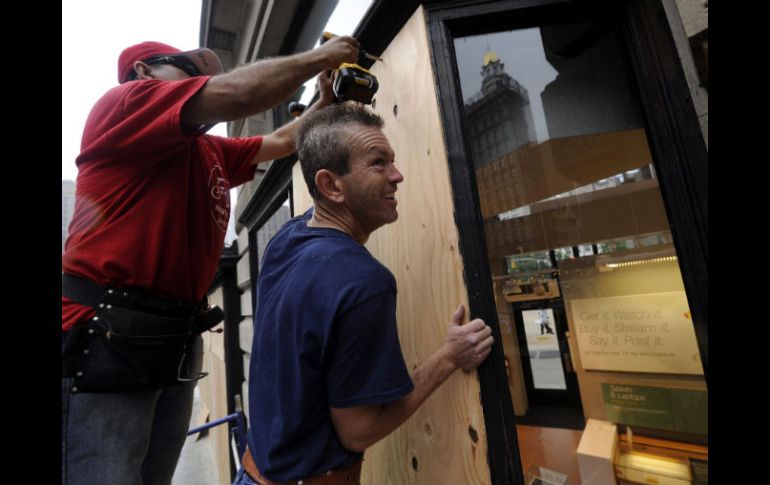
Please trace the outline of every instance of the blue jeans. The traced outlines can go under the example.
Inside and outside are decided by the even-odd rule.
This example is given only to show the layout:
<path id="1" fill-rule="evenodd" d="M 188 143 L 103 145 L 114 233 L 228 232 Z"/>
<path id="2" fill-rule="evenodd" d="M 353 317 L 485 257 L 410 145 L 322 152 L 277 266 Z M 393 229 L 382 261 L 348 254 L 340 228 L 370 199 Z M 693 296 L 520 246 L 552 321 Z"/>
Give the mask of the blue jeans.
<path id="1" fill-rule="evenodd" d="M 132 393 L 70 393 L 72 379 L 62 379 L 62 485 L 89 485 L 100 484 L 123 485 L 170 485 L 190 423 L 195 382 L 187 382 L 157 390 Z M 202 341 L 199 336 L 194 347 L 193 370 L 200 371 L 202 363 Z"/>
<path id="2" fill-rule="evenodd" d="M 251 479 L 245 471 L 242 465 L 238 470 L 237 475 L 236 473 L 235 479 L 232 485 L 259 485 L 258 483 Z"/>

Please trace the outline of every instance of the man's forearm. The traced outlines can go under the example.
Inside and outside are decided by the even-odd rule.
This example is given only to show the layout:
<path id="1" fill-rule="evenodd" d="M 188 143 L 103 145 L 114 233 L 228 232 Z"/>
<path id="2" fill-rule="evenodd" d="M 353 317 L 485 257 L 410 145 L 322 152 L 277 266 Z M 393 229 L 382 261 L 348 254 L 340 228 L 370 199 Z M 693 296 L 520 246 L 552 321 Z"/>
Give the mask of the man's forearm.
<path id="1" fill-rule="evenodd" d="M 352 443 L 353 449 L 362 450 L 370 446 L 386 436 L 406 421 L 424 402 L 457 368 L 446 355 L 446 349 L 443 347 L 428 358 L 411 376 L 414 386 L 413 391 L 399 400 L 381 406 L 379 412 L 370 414 L 366 424 L 357 428 L 365 432 Z"/>
<path id="2" fill-rule="evenodd" d="M 268 59 L 244 66 L 222 75 L 212 77 L 201 91 L 186 104 L 182 114 L 184 123 L 194 125 L 234 120 L 246 117 L 266 110 L 287 98 L 299 88 L 305 81 L 327 67 L 328 60 L 318 49 L 290 56 Z"/>
<path id="3" fill-rule="evenodd" d="M 229 91 L 239 97 L 245 94 L 239 101 L 244 105 L 242 113 L 233 113 L 236 119 L 269 109 L 278 102 L 286 99 L 300 87 L 306 81 L 328 66 L 328 59 L 323 56 L 321 51 L 313 50 L 291 56 L 268 59 L 235 70 L 225 75 L 212 78 L 209 83 L 214 83 L 215 89 L 221 81 L 225 92 Z"/>
<path id="4" fill-rule="evenodd" d="M 263 60 L 211 78 L 185 105 L 182 111 L 182 125 L 193 126 L 235 120 L 262 112 L 284 101 L 308 79 L 322 71 L 335 68 L 342 62 L 353 62 L 358 57 L 358 42 L 352 37 L 342 36 L 333 38 L 322 46 L 310 51 L 289 56 Z"/>

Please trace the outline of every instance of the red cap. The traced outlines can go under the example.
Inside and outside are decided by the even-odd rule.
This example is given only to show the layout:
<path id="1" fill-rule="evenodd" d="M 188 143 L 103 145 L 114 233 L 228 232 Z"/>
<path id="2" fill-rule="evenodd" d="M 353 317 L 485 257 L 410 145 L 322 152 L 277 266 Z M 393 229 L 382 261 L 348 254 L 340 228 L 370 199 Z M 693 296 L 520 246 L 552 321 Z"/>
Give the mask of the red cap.
<path id="1" fill-rule="evenodd" d="M 183 52 L 178 49 L 163 43 L 149 41 L 134 45 L 123 50 L 119 57 L 118 64 L 118 79 L 121 84 L 129 80 L 129 76 L 133 71 L 133 64 L 137 61 L 143 61 L 154 56 L 165 55 L 183 56 L 192 61 L 203 75 L 214 75 L 222 72 L 222 65 L 217 55 L 211 50 L 207 48 L 201 48 Z"/>

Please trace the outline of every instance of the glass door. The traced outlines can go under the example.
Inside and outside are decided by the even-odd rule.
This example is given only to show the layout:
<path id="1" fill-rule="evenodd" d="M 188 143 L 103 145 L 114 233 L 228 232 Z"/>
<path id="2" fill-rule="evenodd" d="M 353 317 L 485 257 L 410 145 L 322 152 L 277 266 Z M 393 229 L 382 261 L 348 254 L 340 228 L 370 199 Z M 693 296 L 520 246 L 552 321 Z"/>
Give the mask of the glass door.
<path id="1" fill-rule="evenodd" d="M 706 385 L 680 267 L 648 139 L 647 127 L 617 17 L 599 15 L 562 23 L 543 22 L 526 27 L 519 25 L 453 38 L 461 94 L 465 151 L 474 172 L 487 256 L 517 429 L 523 465 L 538 464 L 576 476 L 575 451 L 585 417 L 638 427 L 641 433 L 684 441 L 699 433 L 708 435 L 704 423 L 676 424 L 680 408 L 663 406 L 640 409 L 637 402 L 623 402 L 624 396 L 673 395 L 673 401 L 705 403 Z M 547 441 L 550 448 L 570 443 L 560 454 L 529 454 L 533 444 Z M 655 423 L 647 418 L 650 414 L 668 417 Z"/>

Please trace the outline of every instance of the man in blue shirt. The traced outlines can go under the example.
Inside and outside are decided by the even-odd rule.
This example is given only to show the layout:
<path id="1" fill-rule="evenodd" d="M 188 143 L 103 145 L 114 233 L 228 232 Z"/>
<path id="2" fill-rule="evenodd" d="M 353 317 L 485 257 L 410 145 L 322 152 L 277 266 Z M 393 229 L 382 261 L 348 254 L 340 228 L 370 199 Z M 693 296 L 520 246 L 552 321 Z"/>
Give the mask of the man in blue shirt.
<path id="1" fill-rule="evenodd" d="M 372 231 L 397 219 L 395 192 L 403 177 L 394 164 L 394 153 L 381 129 L 382 119 L 361 107 L 338 105 L 309 114 L 297 131 L 297 149 L 306 183 L 314 200 L 314 208 L 286 223 L 266 247 L 258 278 L 255 322 L 249 378 L 250 425 L 247 452 L 235 483 L 270 485 L 278 483 L 334 484 L 359 484 L 362 452 L 401 425 L 455 370 L 475 368 L 488 356 L 492 345 L 491 329 L 479 318 L 461 326 L 465 311 L 462 305 L 455 311 L 445 344 L 409 376 L 401 351 L 396 326 L 396 282 L 391 272 L 369 253 L 364 245 Z"/>

